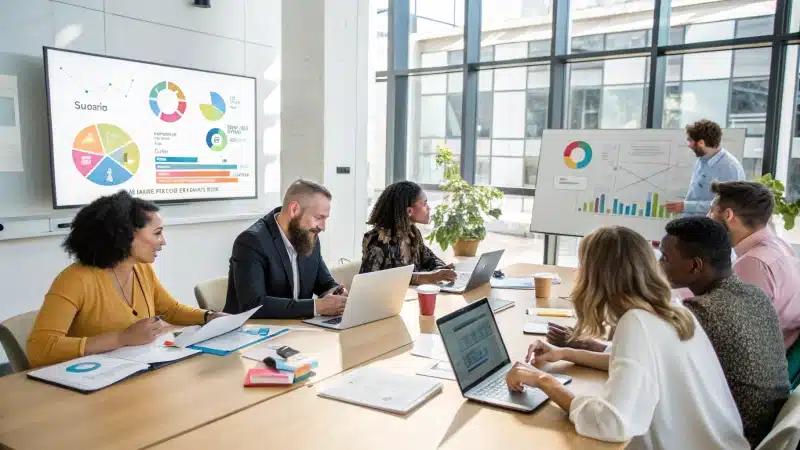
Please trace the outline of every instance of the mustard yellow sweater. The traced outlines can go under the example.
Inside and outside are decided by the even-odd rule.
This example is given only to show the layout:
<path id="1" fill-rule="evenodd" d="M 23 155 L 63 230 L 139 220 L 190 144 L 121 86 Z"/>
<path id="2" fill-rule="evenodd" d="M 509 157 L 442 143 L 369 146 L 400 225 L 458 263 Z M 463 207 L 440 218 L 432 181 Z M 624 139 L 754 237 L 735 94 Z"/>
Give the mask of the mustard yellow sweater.
<path id="1" fill-rule="evenodd" d="M 163 314 L 165 322 L 177 325 L 187 325 L 202 324 L 204 317 L 203 310 L 184 305 L 175 300 L 163 287 L 149 264 L 138 264 L 134 266 L 135 277 L 133 281 L 133 301 L 130 307 L 115 289 L 115 281 L 102 269 L 75 263 L 65 269 L 57 276 L 45 297 L 43 305 L 37 316 L 33 329 L 27 343 L 27 355 L 33 367 L 53 364 L 83 356 L 87 338 L 110 332 L 122 331 L 141 319 Z"/>

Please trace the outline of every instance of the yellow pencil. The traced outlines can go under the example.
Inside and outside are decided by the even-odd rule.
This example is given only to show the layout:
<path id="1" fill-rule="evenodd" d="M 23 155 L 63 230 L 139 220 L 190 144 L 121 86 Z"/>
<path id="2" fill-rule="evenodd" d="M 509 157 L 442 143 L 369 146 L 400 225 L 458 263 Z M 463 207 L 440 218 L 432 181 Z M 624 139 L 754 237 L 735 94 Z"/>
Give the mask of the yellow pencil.
<path id="1" fill-rule="evenodd" d="M 533 315 L 549 317 L 573 317 L 574 315 L 573 311 L 568 309 L 542 308 L 531 308 L 527 311 L 529 315 Z"/>

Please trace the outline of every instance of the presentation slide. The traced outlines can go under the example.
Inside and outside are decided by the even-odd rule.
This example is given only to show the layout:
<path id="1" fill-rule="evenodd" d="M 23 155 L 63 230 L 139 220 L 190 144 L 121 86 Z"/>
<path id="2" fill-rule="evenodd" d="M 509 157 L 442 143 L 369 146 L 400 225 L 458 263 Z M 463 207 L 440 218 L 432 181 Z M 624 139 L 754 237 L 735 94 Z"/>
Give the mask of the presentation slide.
<path id="1" fill-rule="evenodd" d="M 98 197 L 124 189 L 136 196 L 155 201 L 184 201 L 256 197 L 255 78 L 222 74 L 46 48 L 45 57 L 52 144 L 53 207 L 60 208 L 85 205 Z"/>
<path id="2" fill-rule="evenodd" d="M 584 236 L 600 226 L 621 225 L 634 229 L 650 240 L 661 240 L 666 223 L 679 215 L 666 212 L 664 202 L 683 199 L 688 189 L 697 159 L 692 150 L 688 148 L 685 131 L 679 130 L 544 130 L 530 231 L 563 235 Z M 745 129 L 724 129 L 722 146 L 741 161 L 744 151 Z"/>

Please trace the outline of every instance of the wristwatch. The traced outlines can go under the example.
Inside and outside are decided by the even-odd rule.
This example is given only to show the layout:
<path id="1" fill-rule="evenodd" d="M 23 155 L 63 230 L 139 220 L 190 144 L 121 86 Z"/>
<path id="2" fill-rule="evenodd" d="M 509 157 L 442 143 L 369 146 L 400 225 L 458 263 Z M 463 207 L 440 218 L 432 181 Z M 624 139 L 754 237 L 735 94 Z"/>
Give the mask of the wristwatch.
<path id="1" fill-rule="evenodd" d="M 204 324 L 207 323 L 208 323 L 209 319 L 210 316 L 216 312 L 212 310 L 206 310 L 204 314 Z"/>

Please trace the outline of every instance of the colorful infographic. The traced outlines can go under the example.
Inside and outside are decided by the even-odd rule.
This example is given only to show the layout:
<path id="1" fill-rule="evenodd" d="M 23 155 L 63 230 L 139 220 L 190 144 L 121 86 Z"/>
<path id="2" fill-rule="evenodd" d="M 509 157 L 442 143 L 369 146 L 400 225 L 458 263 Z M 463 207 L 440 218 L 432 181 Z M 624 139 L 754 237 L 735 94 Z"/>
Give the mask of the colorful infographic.
<path id="1" fill-rule="evenodd" d="M 220 94 L 214 91 L 210 92 L 211 102 L 210 104 L 202 104 L 199 106 L 202 114 L 208 121 L 217 121 L 223 118 L 226 110 L 226 105 L 224 100 Z"/>
<path id="2" fill-rule="evenodd" d="M 573 141 L 564 149 L 564 161 L 566 166 L 572 169 L 583 169 L 591 162 L 592 156 L 592 148 L 588 143 L 581 141 Z"/>
<path id="3" fill-rule="evenodd" d="M 685 131 L 681 129 L 671 130 L 545 130 L 543 135 L 530 231 L 563 235 L 582 236 L 601 226 L 622 225 L 632 228 L 652 240 L 661 240 L 666 222 L 679 216 L 667 211 L 665 205 L 668 201 L 683 200 L 688 189 L 696 161 L 694 153 L 687 147 Z M 725 129 L 723 133 L 722 146 L 740 159 L 744 150 L 745 129 Z"/>
<path id="4" fill-rule="evenodd" d="M 140 153 L 136 144 L 126 132 L 113 124 L 99 124 L 89 126 L 80 131 L 74 140 L 72 153 L 73 161 L 78 172 L 91 182 L 103 186 L 115 186 L 125 182 L 135 175 L 139 167 Z"/>
<path id="5" fill-rule="evenodd" d="M 134 195 L 155 201 L 180 201 L 247 198 L 255 198 L 257 194 L 255 78 L 214 73 L 47 48 L 45 53 L 52 138 L 52 171 L 54 183 L 54 208 L 83 206 L 98 197 L 124 189 Z"/>
<path id="6" fill-rule="evenodd" d="M 186 100 L 183 91 L 173 82 L 162 81 L 151 88 L 149 103 L 151 109 L 155 115 L 165 122 L 176 122 L 182 117 L 186 110 Z"/>

